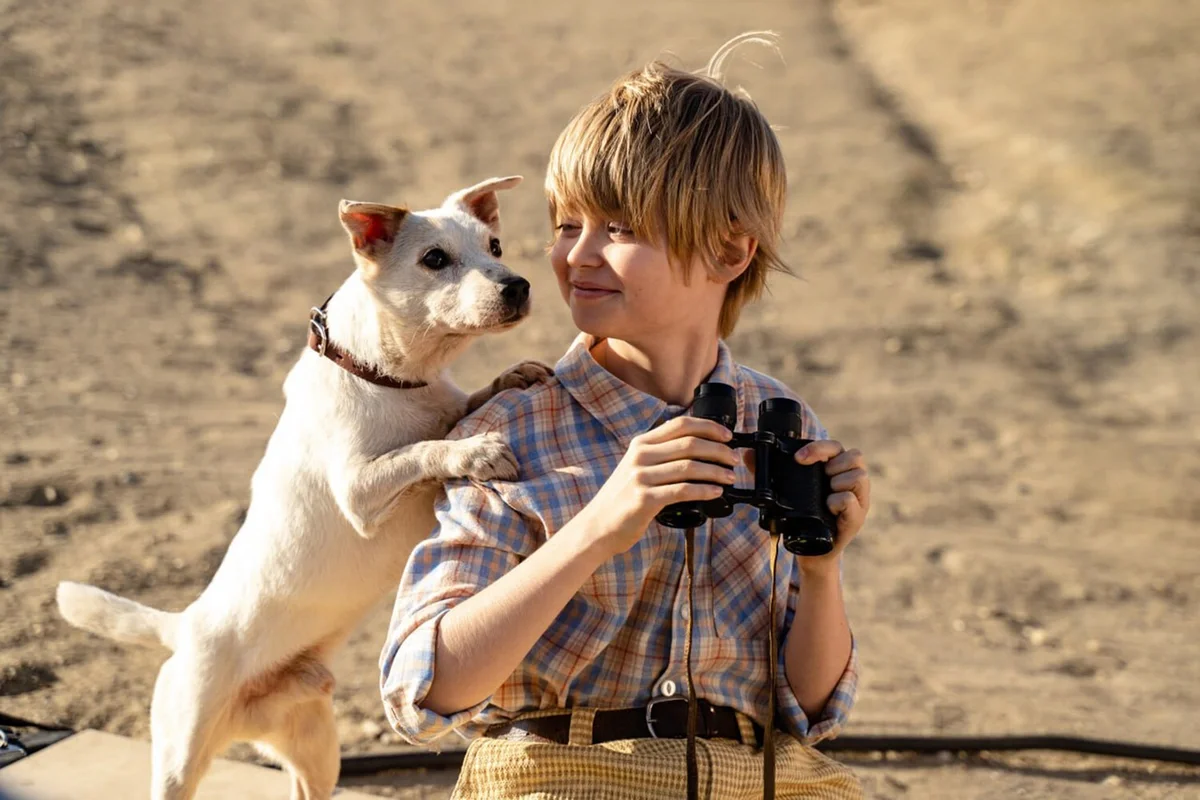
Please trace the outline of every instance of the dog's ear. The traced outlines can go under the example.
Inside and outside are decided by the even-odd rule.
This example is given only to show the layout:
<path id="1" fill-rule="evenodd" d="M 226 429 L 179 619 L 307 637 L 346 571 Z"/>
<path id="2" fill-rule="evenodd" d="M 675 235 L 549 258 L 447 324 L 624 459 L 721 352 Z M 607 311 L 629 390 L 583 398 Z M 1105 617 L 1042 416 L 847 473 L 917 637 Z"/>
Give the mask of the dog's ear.
<path id="1" fill-rule="evenodd" d="M 451 194 L 444 203 L 443 207 L 459 206 L 480 220 L 495 233 L 499 233 L 499 203 L 496 195 L 497 191 L 510 189 L 516 186 L 523 180 L 523 176 L 511 176 L 503 178 L 493 178 Z"/>
<path id="2" fill-rule="evenodd" d="M 349 201 L 344 199 L 339 202 L 339 216 L 342 224 L 350 236 L 355 252 L 368 262 L 377 264 L 391 248 L 401 224 L 408 211 L 402 208 L 381 204 Z"/>

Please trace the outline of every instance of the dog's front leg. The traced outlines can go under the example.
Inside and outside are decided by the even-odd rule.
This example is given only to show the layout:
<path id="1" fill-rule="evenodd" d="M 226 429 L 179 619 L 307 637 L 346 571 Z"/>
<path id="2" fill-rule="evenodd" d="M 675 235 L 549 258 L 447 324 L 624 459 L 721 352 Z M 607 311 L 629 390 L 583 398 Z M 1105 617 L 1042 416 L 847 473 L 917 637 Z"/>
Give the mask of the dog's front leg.
<path id="1" fill-rule="evenodd" d="M 497 479 L 508 480 L 517 477 L 517 461 L 500 434 L 486 433 L 459 440 L 433 440 L 414 443 L 360 464 L 347 466 L 330 478 L 340 508 L 361 536 L 371 539 L 391 514 L 405 493 L 420 484 L 464 477 L 482 481 Z"/>
<path id="2" fill-rule="evenodd" d="M 543 382 L 553 374 L 552 368 L 540 362 L 528 360 L 519 363 L 502 372 L 490 385 L 471 394 L 467 401 L 466 413 L 469 414 L 476 410 L 498 393 L 511 388 L 524 389 Z"/>

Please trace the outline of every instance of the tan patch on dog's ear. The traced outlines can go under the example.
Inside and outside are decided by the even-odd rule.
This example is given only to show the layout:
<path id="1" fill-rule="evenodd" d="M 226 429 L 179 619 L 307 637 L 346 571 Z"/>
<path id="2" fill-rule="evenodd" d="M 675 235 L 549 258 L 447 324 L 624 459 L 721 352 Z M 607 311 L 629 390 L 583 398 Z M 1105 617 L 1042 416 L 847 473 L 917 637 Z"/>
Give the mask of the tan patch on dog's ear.
<path id="1" fill-rule="evenodd" d="M 503 178 L 493 178 L 454 193 L 447 198 L 442 207 L 458 205 L 487 225 L 493 232 L 498 233 L 500 229 L 499 204 L 496 192 L 513 188 L 523 181 L 523 176 L 511 176 Z"/>
<path id="2" fill-rule="evenodd" d="M 342 224 L 350 236 L 355 251 L 369 262 L 376 263 L 389 251 L 406 214 L 407 209 L 382 204 L 349 201 L 342 199 L 339 205 L 339 216 Z"/>

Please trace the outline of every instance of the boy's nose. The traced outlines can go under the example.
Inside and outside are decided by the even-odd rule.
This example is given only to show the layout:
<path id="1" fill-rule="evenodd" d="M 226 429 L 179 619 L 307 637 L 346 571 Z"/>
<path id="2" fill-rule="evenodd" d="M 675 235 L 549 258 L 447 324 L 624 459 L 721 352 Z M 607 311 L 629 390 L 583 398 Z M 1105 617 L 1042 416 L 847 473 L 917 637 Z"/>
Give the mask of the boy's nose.
<path id="1" fill-rule="evenodd" d="M 601 249 L 591 235 L 580 235 L 573 244 L 567 254 L 567 264 L 572 267 L 579 268 L 603 266 L 604 260 L 601 254 Z"/>

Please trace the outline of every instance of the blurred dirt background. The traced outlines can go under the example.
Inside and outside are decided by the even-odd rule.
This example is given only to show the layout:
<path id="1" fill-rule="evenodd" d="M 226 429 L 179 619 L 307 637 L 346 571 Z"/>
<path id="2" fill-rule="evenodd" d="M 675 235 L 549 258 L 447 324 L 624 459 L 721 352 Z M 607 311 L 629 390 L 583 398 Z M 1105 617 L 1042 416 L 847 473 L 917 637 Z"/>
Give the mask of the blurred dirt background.
<path id="1" fill-rule="evenodd" d="M 302 347 L 307 309 L 341 282 L 351 263 L 335 211 L 339 197 L 432 206 L 453 189 L 492 175 L 524 173 L 528 183 L 503 198 L 506 260 L 534 282 L 535 318 L 512 333 L 477 344 L 455 372 L 472 389 L 518 358 L 557 359 L 573 334 L 541 251 L 549 233 L 540 184 L 550 144 L 572 113 L 622 72 L 660 55 L 697 69 L 726 38 L 749 28 L 779 31 L 785 61 L 748 47 L 729 70 L 777 126 L 791 172 L 786 253 L 803 278 L 777 281 L 771 297 L 747 312 L 731 344 L 740 360 L 787 380 L 809 399 L 835 436 L 868 452 L 875 474 L 875 511 L 846 565 L 848 601 L 865 668 L 851 733 L 1071 733 L 1200 748 L 1200 492 L 1200 4 L 1186 0 L 1087 0 L 627 2 L 376 2 L 0 0 L 0 709 L 35 719 L 147 737 L 149 697 L 161 653 L 119 647 L 65 626 L 53 609 L 57 580 L 83 579 L 165 608 L 182 609 L 207 582 L 246 509 L 249 479 L 281 407 L 280 383 Z M 854 760 L 872 797 L 1200 797 L 1200 772 L 1137 763 L 1034 754 L 1006 758 Z M 376 664 L 390 600 L 363 627 L 339 662 L 338 707 L 346 752 L 395 748 L 378 703 Z M 346 781 L 385 796 L 447 797 L 453 772 Z"/>

